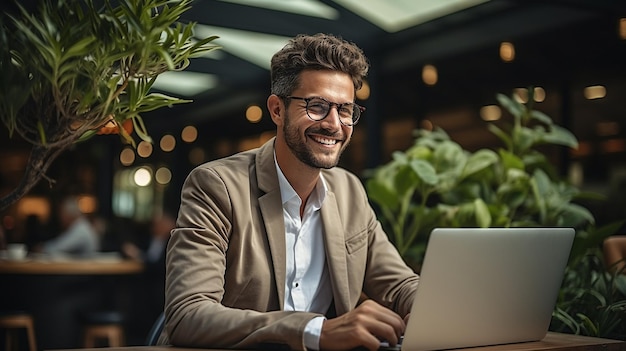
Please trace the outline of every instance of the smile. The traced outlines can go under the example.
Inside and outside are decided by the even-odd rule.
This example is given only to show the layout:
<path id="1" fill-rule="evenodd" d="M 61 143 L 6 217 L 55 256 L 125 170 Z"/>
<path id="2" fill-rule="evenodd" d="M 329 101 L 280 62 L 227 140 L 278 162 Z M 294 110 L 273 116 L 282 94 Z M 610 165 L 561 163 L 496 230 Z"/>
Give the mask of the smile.
<path id="1" fill-rule="evenodd" d="M 311 136 L 312 139 L 317 142 L 324 145 L 333 145 L 337 144 L 338 141 L 334 139 L 325 138 L 318 136 Z"/>

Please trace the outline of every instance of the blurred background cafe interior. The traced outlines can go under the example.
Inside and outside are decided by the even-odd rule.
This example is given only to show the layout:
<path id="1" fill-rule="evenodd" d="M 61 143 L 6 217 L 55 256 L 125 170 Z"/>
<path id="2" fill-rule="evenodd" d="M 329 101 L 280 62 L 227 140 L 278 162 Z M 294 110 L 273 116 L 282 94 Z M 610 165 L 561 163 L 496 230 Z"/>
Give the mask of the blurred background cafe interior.
<path id="1" fill-rule="evenodd" d="M 359 175 L 390 160 L 392 152 L 409 148 L 415 142 L 414 130 L 441 128 L 466 150 L 501 147 L 501 141 L 489 131 L 486 124 L 512 119 L 497 101 L 496 94 L 504 94 L 524 103 L 533 95 L 535 108 L 551 117 L 555 123 L 571 131 L 580 142 L 577 149 L 561 148 L 547 150 L 560 175 L 582 189 L 603 194 L 607 201 L 587 203 L 599 224 L 626 219 L 626 2 L 615 0 L 562 0 L 544 1 L 522 0 L 273 0 L 196 0 L 181 20 L 196 22 L 195 35 L 200 38 L 217 34 L 220 48 L 192 61 L 183 72 L 161 74 L 153 90 L 194 101 L 150 112 L 142 115 L 153 143 L 140 142 L 136 149 L 123 143 L 118 135 L 98 135 L 68 150 L 55 160 L 44 179 L 16 203 L 0 213 L 0 228 L 4 234 L 2 245 L 24 242 L 31 251 L 61 233 L 60 209 L 63 198 L 74 195 L 79 209 L 99 233 L 99 250 L 105 259 L 137 259 L 147 249 L 160 217 L 177 214 L 181 186 L 190 169 L 204 162 L 259 146 L 274 135 L 275 128 L 264 107 L 269 90 L 269 59 L 296 33 L 330 32 L 361 45 L 372 64 L 367 82 L 357 95 L 357 102 L 368 109 L 354 131 L 353 141 L 341 159 L 341 165 Z M 0 128 L 0 197 L 17 187 L 29 158 L 30 145 L 9 134 L 4 124 Z M 160 308 L 157 302 L 143 320 L 131 321 L 126 336 L 127 344 L 140 344 Z M 122 286 L 122 306 L 133 306 L 138 295 L 129 277 L 99 276 Z M 80 347 L 82 340 L 72 335 L 61 341 L 53 336 L 41 337 L 42 347 Z M 157 283 L 150 294 L 162 295 Z"/>

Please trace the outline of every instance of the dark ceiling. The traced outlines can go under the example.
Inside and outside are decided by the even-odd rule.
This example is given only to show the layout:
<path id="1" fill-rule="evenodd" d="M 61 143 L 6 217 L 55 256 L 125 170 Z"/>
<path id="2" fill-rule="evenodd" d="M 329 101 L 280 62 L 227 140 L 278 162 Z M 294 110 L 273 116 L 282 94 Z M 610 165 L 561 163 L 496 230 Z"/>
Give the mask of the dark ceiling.
<path id="1" fill-rule="evenodd" d="M 557 88 L 583 80 L 586 75 L 626 79 L 626 40 L 620 39 L 618 30 L 619 18 L 626 16 L 626 1 L 596 0 L 564 0 L 544 1 L 522 0 L 493 0 L 393 33 L 389 33 L 330 0 L 319 1 L 339 11 L 339 20 L 330 20 L 216 0 L 196 0 L 184 19 L 207 25 L 289 37 L 301 33 L 327 32 L 337 34 L 361 46 L 372 62 L 370 81 L 373 98 L 363 103 L 368 108 L 367 119 L 373 115 L 389 118 L 405 115 L 414 115 L 456 104 L 476 104 L 494 103 L 496 92 L 509 92 L 514 87 L 541 85 Z M 217 87 L 193 97 L 193 103 L 157 111 L 150 123 L 155 130 L 176 128 L 182 124 L 193 123 L 220 135 L 235 135 L 258 134 L 259 129 L 273 128 L 267 118 L 258 125 L 251 124 L 244 119 L 245 108 L 252 103 L 264 107 L 269 88 L 269 71 L 229 53 L 225 47 L 225 52 L 221 60 L 194 59 L 187 70 L 207 72 L 218 76 L 219 83 Z M 435 64 L 439 73 L 439 82 L 432 88 L 421 83 L 421 69 L 424 64 Z M 498 56 L 499 43 L 508 40 L 516 46 L 516 60 L 511 63 L 503 63 Z"/>
<path id="2" fill-rule="evenodd" d="M 494 103 L 496 93 L 509 93 L 512 88 L 539 85 L 559 91 L 581 84 L 612 84 L 610 113 L 618 115 L 626 129 L 624 101 L 626 89 L 626 40 L 619 37 L 618 20 L 626 17 L 626 0 L 492 0 L 395 32 L 389 32 L 340 5 L 341 0 L 283 0 L 298 4 L 308 2 L 317 3 L 334 9 L 339 14 L 335 20 L 253 6 L 265 1 L 259 0 L 195 0 L 182 19 L 213 28 L 225 28 L 286 38 L 302 33 L 332 32 L 360 45 L 372 63 L 369 78 L 372 94 L 370 99 L 361 103 L 368 108 L 361 124 L 379 124 L 384 120 L 409 116 L 419 119 L 430 112 L 461 105 L 479 106 Z M 221 44 L 220 39 L 229 39 L 227 33 L 218 39 L 220 58 L 194 58 L 185 72 L 209 73 L 217 77 L 217 86 L 191 97 L 165 91 L 169 94 L 192 99 L 191 103 L 158 110 L 144 115 L 149 133 L 157 135 L 167 132 L 177 132 L 188 123 L 198 126 L 202 137 L 224 136 L 235 137 L 258 134 L 275 127 L 267 117 L 257 124 L 249 123 L 243 116 L 248 105 L 256 104 L 264 108 L 269 88 L 269 70 L 237 56 L 228 44 Z M 435 86 L 426 86 L 421 79 L 421 71 L 424 64 L 436 65 L 440 78 Z M 515 45 L 516 57 L 512 63 L 503 63 L 497 54 L 501 41 L 510 41 Z M 364 0 L 358 3 L 367 6 L 394 0 Z M 404 0 L 396 0 L 396 4 L 411 3 Z"/>

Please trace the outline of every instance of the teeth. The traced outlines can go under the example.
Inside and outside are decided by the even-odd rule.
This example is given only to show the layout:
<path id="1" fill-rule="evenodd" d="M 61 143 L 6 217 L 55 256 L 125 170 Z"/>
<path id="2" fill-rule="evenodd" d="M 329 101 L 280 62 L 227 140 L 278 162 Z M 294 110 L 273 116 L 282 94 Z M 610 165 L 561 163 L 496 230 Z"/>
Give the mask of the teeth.
<path id="1" fill-rule="evenodd" d="M 332 139 L 328 139 L 324 138 L 314 137 L 315 140 L 320 143 L 327 145 L 335 145 L 337 142 L 337 140 Z"/>

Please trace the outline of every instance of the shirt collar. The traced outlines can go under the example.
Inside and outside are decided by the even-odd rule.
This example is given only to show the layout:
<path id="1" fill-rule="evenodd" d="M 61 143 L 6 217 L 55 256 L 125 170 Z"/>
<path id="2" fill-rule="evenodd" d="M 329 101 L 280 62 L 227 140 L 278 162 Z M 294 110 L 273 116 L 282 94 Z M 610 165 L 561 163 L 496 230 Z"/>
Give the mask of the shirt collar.
<path id="1" fill-rule="evenodd" d="M 295 191 L 286 178 L 277 162 L 275 151 L 274 154 L 274 161 L 276 170 L 278 177 L 279 184 L 281 195 L 282 204 L 284 205 L 295 197 L 299 199 L 299 197 Z M 314 210 L 318 210 L 321 206 L 325 198 L 328 191 L 328 187 L 322 173 L 320 171 L 320 176 L 313 192 L 309 200 L 309 205 L 313 207 Z"/>

